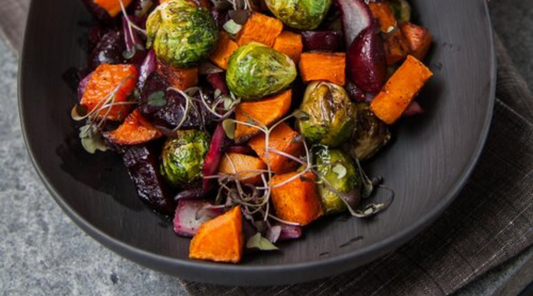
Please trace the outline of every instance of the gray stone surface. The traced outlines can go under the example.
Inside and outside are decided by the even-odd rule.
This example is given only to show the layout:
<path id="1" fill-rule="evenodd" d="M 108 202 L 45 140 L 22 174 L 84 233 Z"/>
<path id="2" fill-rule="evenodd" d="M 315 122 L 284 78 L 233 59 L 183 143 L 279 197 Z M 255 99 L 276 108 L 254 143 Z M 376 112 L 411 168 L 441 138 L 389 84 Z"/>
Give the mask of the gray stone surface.
<path id="1" fill-rule="evenodd" d="M 145 269 L 111 252 L 86 235 L 66 217 L 52 199 L 38 178 L 30 162 L 23 143 L 18 115 L 16 87 L 17 59 L 0 38 L 0 230 L 0 295 L 186 295 L 177 279 Z M 533 79 L 533 0 L 492 0 L 491 8 L 495 29 L 508 47 L 511 56 L 533 90 Z M 502 293 L 502 286 L 512 282 L 519 272 L 530 265 L 533 252 L 531 248 L 523 254 L 482 277 L 460 291 L 457 295 L 514 295 Z"/>
<path id="2" fill-rule="evenodd" d="M 17 59 L 0 37 L 0 224 L 0 295 L 171 295 L 176 296 L 187 295 L 175 278 L 157 273 L 137 265 L 111 252 L 86 235 L 68 219 L 49 195 L 36 174 L 27 154 L 22 138 L 17 106 Z"/>

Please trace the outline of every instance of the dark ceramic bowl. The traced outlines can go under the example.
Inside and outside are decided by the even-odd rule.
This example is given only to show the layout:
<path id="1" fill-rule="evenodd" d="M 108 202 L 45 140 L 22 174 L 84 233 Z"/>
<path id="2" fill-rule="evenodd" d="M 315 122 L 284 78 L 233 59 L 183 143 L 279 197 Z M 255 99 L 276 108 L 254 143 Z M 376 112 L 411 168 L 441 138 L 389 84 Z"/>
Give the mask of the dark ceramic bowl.
<path id="1" fill-rule="evenodd" d="M 75 102 L 75 95 L 61 77 L 67 68 L 85 65 L 87 54 L 80 48 L 79 41 L 85 39 L 83 25 L 91 19 L 80 0 L 55 0 L 54 5 L 44 0 L 32 0 L 20 70 L 20 111 L 27 145 L 37 171 L 57 202 L 76 224 L 101 243 L 123 256 L 150 268 L 191 280 L 224 284 L 245 284 L 258 285 L 292 283 L 329 276 L 350 270 L 369 262 L 399 247 L 433 222 L 449 205 L 465 183 L 477 160 L 488 132 L 495 92 L 495 62 L 490 21 L 485 0 L 412 0 L 417 20 L 431 31 L 436 41 L 427 63 L 436 74 L 420 95 L 419 101 L 427 111 L 423 116 L 402 121 L 397 127 L 395 141 L 372 162 L 366 165 L 371 174 L 384 176 L 387 184 L 396 190 L 396 200 L 388 210 L 372 220 L 364 221 L 341 216 L 322 220 L 308 227 L 304 239 L 282 244 L 280 252 L 247 256 L 240 265 L 215 264 L 187 259 L 189 240 L 175 236 L 169 222 L 154 214 L 139 200 L 119 157 L 111 153 L 86 154 L 79 143 L 75 126 L 69 113 Z"/>

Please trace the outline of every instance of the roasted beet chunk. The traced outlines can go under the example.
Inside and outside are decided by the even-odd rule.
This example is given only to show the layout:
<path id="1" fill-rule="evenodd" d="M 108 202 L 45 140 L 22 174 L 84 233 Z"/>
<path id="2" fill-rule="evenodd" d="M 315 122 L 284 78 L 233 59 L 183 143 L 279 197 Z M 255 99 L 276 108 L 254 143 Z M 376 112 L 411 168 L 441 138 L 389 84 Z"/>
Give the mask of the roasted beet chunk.
<path id="1" fill-rule="evenodd" d="M 176 205 L 163 178 L 159 173 L 158 156 L 159 154 L 155 146 L 147 145 L 137 145 L 129 148 L 123 156 L 124 163 L 135 185 L 140 198 L 158 212 L 168 215 L 173 213 Z"/>
<path id="2" fill-rule="evenodd" d="M 194 95 L 193 99 L 189 104 L 189 109 L 186 114 L 186 99 L 179 93 L 173 90 L 168 90 L 169 84 L 162 77 L 155 73 L 149 76 L 141 93 L 140 105 L 139 108 L 144 117 L 159 126 L 172 129 L 178 126 L 185 114 L 187 118 L 183 123 L 181 127 L 184 129 L 199 128 L 202 126 L 211 126 L 214 120 L 213 116 L 205 107 L 201 102 L 199 94 Z M 212 90 L 202 90 L 207 97 L 207 102 L 211 103 L 213 94 Z M 164 99 L 159 95 L 164 91 Z"/>
<path id="3" fill-rule="evenodd" d="M 104 34 L 96 46 L 92 51 L 90 58 L 89 66 L 94 69 L 101 64 L 119 64 L 124 62 L 123 54 L 126 49 L 124 41 L 124 37 L 121 30 L 111 30 Z"/>

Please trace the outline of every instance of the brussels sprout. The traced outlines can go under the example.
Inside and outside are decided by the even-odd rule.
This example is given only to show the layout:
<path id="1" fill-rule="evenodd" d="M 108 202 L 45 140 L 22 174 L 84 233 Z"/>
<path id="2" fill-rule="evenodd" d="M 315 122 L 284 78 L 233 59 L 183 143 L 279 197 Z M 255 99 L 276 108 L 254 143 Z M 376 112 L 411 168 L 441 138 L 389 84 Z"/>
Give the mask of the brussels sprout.
<path id="1" fill-rule="evenodd" d="M 360 175 L 350 156 L 340 150 L 334 149 L 330 149 L 325 146 L 319 146 L 314 155 L 317 166 L 317 170 L 330 184 L 323 182 L 318 186 L 318 191 L 324 208 L 327 214 L 331 214 L 345 211 L 347 208 L 345 203 L 339 195 L 331 190 L 329 184 L 336 190 L 341 193 L 350 193 L 356 191 L 360 194 L 361 182 Z M 357 206 L 354 203 L 352 207 Z M 358 198 L 361 195 L 357 194 Z M 358 203 L 358 200 L 353 202 Z"/>
<path id="2" fill-rule="evenodd" d="M 349 139 L 356 125 L 356 110 L 347 93 L 342 86 L 327 82 L 313 82 L 307 87 L 300 110 L 306 114 L 305 118 L 299 118 L 296 123 L 298 130 L 312 143 L 321 144 L 333 147 L 337 146 Z"/>
<path id="3" fill-rule="evenodd" d="M 331 5 L 332 0 L 266 0 L 265 2 L 272 13 L 285 24 L 290 27 L 303 30 L 312 30 L 317 28 L 322 22 L 326 16 Z"/>
<path id="4" fill-rule="evenodd" d="M 260 99 L 268 95 L 276 93 L 286 88 L 295 80 L 297 73 L 294 62 L 287 56 L 259 43 L 253 42 L 239 48 L 230 58 L 226 75 L 227 84 L 231 92 L 245 100 L 249 100 Z"/>
<path id="5" fill-rule="evenodd" d="M 218 31 L 217 26 L 211 15 L 205 8 L 199 7 L 187 1 L 182 1 L 173 0 L 164 3 L 158 6 L 149 16 L 146 24 L 148 37 L 147 44 L 149 48 L 153 47 L 158 58 L 168 64 L 180 68 L 188 68 L 196 66 L 208 58 L 217 45 Z"/>
<path id="6" fill-rule="evenodd" d="M 161 157 L 161 172 L 169 184 L 178 187 L 189 187 L 202 179 L 202 171 L 205 157 L 208 151 L 210 143 L 208 132 L 193 130 L 178 131 L 178 137 L 174 139 L 168 139 L 164 145 Z"/>
<path id="7" fill-rule="evenodd" d="M 350 154 L 354 157 L 360 160 L 365 160 L 370 158 L 374 155 L 384 146 L 388 143 L 391 138 L 391 135 L 386 124 L 374 115 L 369 109 L 367 103 L 361 103 L 356 105 L 358 112 L 358 118 L 356 132 L 352 135 L 352 139 L 350 143 L 346 144 L 349 148 Z"/>
<path id="8" fill-rule="evenodd" d="M 399 22 L 409 22 L 411 18 L 411 8 L 409 3 L 405 0 L 390 0 L 389 2 L 393 10 L 396 17 Z"/>

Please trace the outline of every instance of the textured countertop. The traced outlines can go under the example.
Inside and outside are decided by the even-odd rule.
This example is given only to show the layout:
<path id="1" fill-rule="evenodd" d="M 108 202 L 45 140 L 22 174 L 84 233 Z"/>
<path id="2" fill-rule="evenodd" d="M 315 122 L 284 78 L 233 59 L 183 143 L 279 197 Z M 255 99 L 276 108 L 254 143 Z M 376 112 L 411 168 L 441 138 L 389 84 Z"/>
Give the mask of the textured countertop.
<path id="1" fill-rule="evenodd" d="M 31 164 L 23 142 L 17 107 L 17 57 L 4 40 L 0 38 L 0 150 L 0 258 L 0 295 L 175 295 L 187 295 L 176 278 L 154 272 L 129 261 L 111 252 L 89 237 L 73 224 L 55 203 L 40 181 Z M 493 0 L 491 7 L 495 29 L 508 49 L 512 58 L 533 90 L 533 0 Z M 524 279 L 532 279 L 532 248 L 523 254 L 483 276 L 459 292 L 458 295 L 516 295 L 517 287 L 525 283 Z M 0 0 L 1 5 L 12 1 Z"/>

